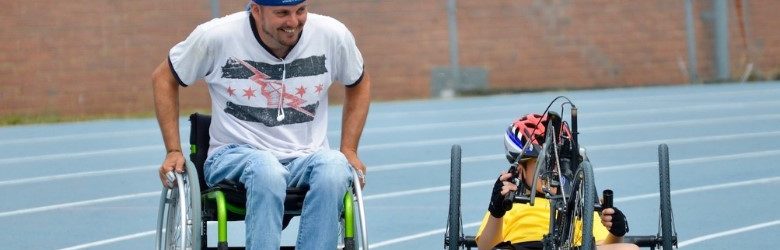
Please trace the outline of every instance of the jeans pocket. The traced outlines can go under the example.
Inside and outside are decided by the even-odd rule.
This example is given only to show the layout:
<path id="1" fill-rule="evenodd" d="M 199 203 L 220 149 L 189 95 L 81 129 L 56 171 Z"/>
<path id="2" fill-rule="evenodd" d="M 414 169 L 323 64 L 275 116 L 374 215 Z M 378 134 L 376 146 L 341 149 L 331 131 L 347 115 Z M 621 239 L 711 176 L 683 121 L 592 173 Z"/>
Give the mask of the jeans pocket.
<path id="1" fill-rule="evenodd" d="M 216 183 L 211 183 L 209 180 L 211 179 L 212 175 L 217 169 L 214 167 L 218 167 L 222 164 L 213 164 L 222 156 L 229 151 L 239 146 L 240 145 L 234 144 L 229 144 L 221 147 L 216 150 L 212 155 L 208 157 L 204 163 L 203 169 L 204 173 L 204 177 L 208 185 L 211 186 Z"/>

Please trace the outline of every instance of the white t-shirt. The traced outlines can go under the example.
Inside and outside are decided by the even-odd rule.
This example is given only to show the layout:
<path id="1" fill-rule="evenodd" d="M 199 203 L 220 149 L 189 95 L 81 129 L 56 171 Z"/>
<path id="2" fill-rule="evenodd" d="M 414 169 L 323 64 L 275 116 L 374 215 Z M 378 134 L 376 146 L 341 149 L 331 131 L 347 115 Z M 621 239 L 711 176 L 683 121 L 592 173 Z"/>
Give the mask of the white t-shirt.
<path id="1" fill-rule="evenodd" d="M 202 77 L 208 85 L 212 103 L 212 120 L 210 128 L 210 142 L 209 155 L 218 148 L 227 144 L 247 144 L 273 153 L 281 162 L 313 153 L 320 149 L 329 147 L 327 137 L 328 87 L 335 81 L 349 86 L 360 82 L 363 72 L 363 59 L 352 34 L 342 23 L 331 17 L 309 13 L 298 42 L 284 59 L 277 58 L 262 44 L 255 28 L 255 23 L 249 11 L 236 13 L 201 24 L 184 40 L 169 50 L 169 60 L 174 74 L 183 86 L 188 86 Z"/>

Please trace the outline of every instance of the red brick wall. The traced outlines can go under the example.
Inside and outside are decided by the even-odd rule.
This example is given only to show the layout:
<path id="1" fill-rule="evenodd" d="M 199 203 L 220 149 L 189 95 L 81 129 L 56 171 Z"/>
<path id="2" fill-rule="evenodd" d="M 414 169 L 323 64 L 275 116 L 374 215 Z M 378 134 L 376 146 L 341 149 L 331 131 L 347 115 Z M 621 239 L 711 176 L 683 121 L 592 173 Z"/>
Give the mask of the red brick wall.
<path id="1" fill-rule="evenodd" d="M 153 111 L 150 73 L 164 59 L 169 48 L 186 37 L 195 26 L 211 18 L 210 0 L 63 1 L 43 0 L 18 1 L 0 0 L 0 85 L 0 115 L 87 115 L 140 113 Z M 525 90 L 675 84 L 684 84 L 688 79 L 679 66 L 687 61 L 684 1 L 674 0 L 632 1 L 597 0 L 494 0 L 490 1 L 458 0 L 460 62 L 463 67 L 480 67 L 488 71 L 489 88 Z M 352 30 L 365 57 L 373 82 L 374 100 L 421 98 L 430 96 L 431 69 L 449 65 L 449 57 L 446 1 L 421 0 L 310 0 L 310 11 L 337 17 Z M 780 33 L 773 30 L 780 25 L 780 18 L 775 13 L 780 7 L 780 0 L 750 0 L 745 8 L 748 35 L 745 46 L 740 32 L 735 1 L 729 1 L 730 44 L 732 77 L 738 78 L 748 61 L 753 61 L 758 77 L 775 77 L 780 71 Z M 710 1 L 695 0 L 699 75 L 705 81 L 714 79 L 711 25 L 706 17 L 711 8 Z M 186 108 L 209 108 L 206 88 L 200 84 L 182 90 L 182 106 Z M 242 10 L 247 0 L 220 0 L 222 15 Z M 341 96 L 341 88 L 333 88 L 331 92 L 337 103 Z"/>

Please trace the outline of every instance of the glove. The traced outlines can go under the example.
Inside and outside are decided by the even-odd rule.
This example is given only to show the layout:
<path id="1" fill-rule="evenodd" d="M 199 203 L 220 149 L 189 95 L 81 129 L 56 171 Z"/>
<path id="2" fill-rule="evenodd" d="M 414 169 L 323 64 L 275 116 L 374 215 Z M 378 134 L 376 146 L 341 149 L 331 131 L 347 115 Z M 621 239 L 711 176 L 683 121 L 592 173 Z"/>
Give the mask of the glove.
<path id="1" fill-rule="evenodd" d="M 489 206 L 488 210 L 493 217 L 497 218 L 501 218 L 505 215 L 506 211 L 504 208 L 503 203 L 504 197 L 501 193 L 503 186 L 503 182 L 499 177 L 496 181 L 493 188 Z"/>
<path id="2" fill-rule="evenodd" d="M 627 220 L 627 219 L 623 213 L 618 209 L 614 207 L 613 208 L 614 212 L 615 213 L 611 215 L 612 217 L 612 226 L 609 231 L 612 234 L 618 237 L 622 237 L 623 236 L 628 232 L 629 232 L 629 226 Z"/>

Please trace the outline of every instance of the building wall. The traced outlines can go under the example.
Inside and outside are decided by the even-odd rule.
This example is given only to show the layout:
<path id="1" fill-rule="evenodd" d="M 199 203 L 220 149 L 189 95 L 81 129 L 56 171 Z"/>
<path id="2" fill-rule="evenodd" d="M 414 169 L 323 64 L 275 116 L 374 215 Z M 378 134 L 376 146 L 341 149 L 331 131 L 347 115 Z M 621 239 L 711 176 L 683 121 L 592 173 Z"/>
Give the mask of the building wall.
<path id="1" fill-rule="evenodd" d="M 186 37 L 196 25 L 212 18 L 210 0 L 63 1 L 43 0 L 18 1 L 0 0 L 0 76 L 0 115 L 92 115 L 149 113 L 153 111 L 151 83 L 151 72 L 166 56 L 168 49 Z M 460 66 L 484 69 L 487 73 L 488 88 L 492 90 L 530 91 L 548 89 L 569 89 L 651 85 L 686 84 L 688 79 L 685 67 L 687 60 L 684 1 L 674 0 L 631 1 L 587 0 L 459 0 L 457 12 Z M 367 71 L 372 75 L 374 100 L 392 100 L 431 97 L 431 70 L 449 65 L 447 0 L 310 0 L 310 11 L 336 17 L 351 29 L 365 58 Z M 780 0 L 730 0 L 729 5 L 731 76 L 736 80 L 749 62 L 753 62 L 756 78 L 775 78 L 780 72 L 780 33 L 773 31 L 780 23 L 776 10 L 780 9 Z M 711 0 L 694 0 L 699 77 L 704 81 L 714 80 Z M 201 84 L 182 89 L 181 104 L 186 109 L 209 109 L 209 100 L 205 85 Z M 246 0 L 220 0 L 221 15 L 244 9 Z M 342 88 L 336 86 L 330 90 L 336 104 L 342 97 Z M 738 17 L 745 16 L 742 29 Z"/>

